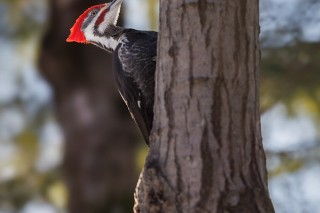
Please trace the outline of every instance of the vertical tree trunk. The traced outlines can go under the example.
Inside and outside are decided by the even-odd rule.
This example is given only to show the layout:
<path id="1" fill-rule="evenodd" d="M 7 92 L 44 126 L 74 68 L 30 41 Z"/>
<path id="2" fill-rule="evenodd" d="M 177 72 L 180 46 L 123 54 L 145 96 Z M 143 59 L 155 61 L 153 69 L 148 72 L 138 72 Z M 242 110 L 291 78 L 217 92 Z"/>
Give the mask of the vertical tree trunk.
<path id="1" fill-rule="evenodd" d="M 95 4 L 106 2 L 102 1 L 72 1 L 51 0 L 51 20 L 49 29 L 44 39 L 40 61 L 42 73 L 53 87 L 56 115 L 65 135 L 66 143 L 64 166 L 65 175 L 69 192 L 69 213 L 79 213 L 132 212 L 134 183 L 137 178 L 135 168 L 135 157 L 136 137 L 134 124 L 128 113 L 113 84 L 111 55 L 95 47 L 89 45 L 85 46 L 74 43 L 66 43 L 65 41 L 73 24 L 78 16 L 87 8 Z"/>
<path id="2" fill-rule="evenodd" d="M 156 80 L 155 115 L 150 152 L 136 190 L 136 199 L 135 212 L 151 212 L 207 212 L 220 213 L 224 212 L 245 213 L 267 213 L 274 212 L 268 193 L 265 159 L 260 130 L 259 97 L 258 87 L 259 77 L 258 73 L 259 65 L 259 23 L 258 0 L 233 1 L 229 0 L 174 0 L 170 1 L 160 0 L 160 31 Z"/>

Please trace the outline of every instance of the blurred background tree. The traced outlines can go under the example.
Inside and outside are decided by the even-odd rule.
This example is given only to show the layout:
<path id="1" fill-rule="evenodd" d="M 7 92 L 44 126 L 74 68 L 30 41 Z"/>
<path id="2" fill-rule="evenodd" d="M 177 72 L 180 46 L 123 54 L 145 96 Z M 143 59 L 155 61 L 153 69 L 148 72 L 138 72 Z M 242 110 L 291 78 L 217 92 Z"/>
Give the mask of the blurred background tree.
<path id="1" fill-rule="evenodd" d="M 64 42 L 70 31 L 70 28 L 81 13 L 92 5 L 104 3 L 103 1 L 64 1 L 52 0 L 50 4 L 50 10 L 49 27 L 43 39 L 40 57 L 40 71 L 52 87 L 55 114 L 63 131 L 65 140 L 65 149 L 63 165 L 63 170 L 68 192 L 68 213 L 82 213 L 131 212 L 133 204 L 132 198 L 138 173 L 135 164 L 135 153 L 137 149 L 137 138 L 136 129 L 123 102 L 117 92 L 113 82 L 112 69 L 112 55 L 92 46 L 82 46 Z"/>
<path id="2" fill-rule="evenodd" d="M 22 0 L 0 0 L 0 213 L 52 213 L 65 212 L 68 207 L 66 200 L 70 200 L 69 209 L 81 207 L 85 210 L 110 208 L 124 212 L 132 210 L 133 187 L 136 183 L 138 173 L 143 163 L 146 149 L 139 134 L 114 88 L 107 54 L 95 47 L 64 43 L 70 28 L 77 17 L 85 8 L 102 1 Z M 320 108 L 320 63 L 320 2 L 316 0 L 260 0 L 262 60 L 261 69 L 261 91 L 262 127 L 265 147 L 268 159 L 270 193 L 277 213 L 297 212 L 315 213 L 320 209 L 320 168 L 319 164 L 320 154 L 319 138 Z M 158 0 L 131 0 L 126 2 L 122 11 L 125 26 L 140 29 L 157 29 L 158 15 Z M 117 188 L 121 181 L 126 184 Z M 37 67 L 41 58 L 41 68 Z M 124 206 L 123 201 L 129 204 Z"/>

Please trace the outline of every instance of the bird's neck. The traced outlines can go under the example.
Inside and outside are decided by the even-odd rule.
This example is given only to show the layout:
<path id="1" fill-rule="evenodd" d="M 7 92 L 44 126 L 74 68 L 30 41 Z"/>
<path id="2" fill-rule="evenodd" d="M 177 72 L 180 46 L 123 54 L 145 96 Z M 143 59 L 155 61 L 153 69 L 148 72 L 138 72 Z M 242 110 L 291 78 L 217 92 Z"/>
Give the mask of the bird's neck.
<path id="1" fill-rule="evenodd" d="M 111 25 L 106 28 L 106 29 L 104 33 L 101 33 L 97 31 L 95 33 L 96 35 L 94 43 L 93 41 L 92 43 L 97 46 L 105 50 L 113 52 L 121 41 L 124 29 L 124 28 L 112 25 Z"/>

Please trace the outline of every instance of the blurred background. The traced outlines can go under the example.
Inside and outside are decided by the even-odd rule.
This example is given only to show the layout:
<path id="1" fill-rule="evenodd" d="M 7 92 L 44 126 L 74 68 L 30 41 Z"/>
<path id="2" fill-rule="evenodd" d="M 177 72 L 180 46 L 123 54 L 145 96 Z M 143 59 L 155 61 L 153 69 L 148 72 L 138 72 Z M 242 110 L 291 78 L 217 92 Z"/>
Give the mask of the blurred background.
<path id="1" fill-rule="evenodd" d="M 65 43 L 70 28 L 78 16 L 89 6 L 103 2 L 99 0 L 86 1 L 82 0 L 0 0 L 0 213 L 53 213 L 132 212 L 134 187 L 143 164 L 147 149 L 116 90 L 112 78 L 111 57 L 96 47 Z M 261 50 L 262 59 L 261 68 L 261 105 L 264 146 L 266 150 L 270 193 L 277 213 L 313 213 L 320 212 L 320 143 L 319 139 L 320 113 L 320 2 L 316 0 L 260 0 Z M 158 10 L 158 0 L 131 0 L 125 2 L 122 12 L 121 25 L 139 29 L 157 30 Z"/>

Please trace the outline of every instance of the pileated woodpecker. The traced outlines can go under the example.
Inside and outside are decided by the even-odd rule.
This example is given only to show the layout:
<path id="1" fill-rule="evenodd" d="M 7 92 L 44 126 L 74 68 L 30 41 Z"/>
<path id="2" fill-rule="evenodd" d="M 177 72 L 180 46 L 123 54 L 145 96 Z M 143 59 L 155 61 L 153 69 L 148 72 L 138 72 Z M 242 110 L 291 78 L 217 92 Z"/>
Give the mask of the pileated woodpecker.
<path id="1" fill-rule="evenodd" d="M 147 144 L 149 144 L 149 135 L 152 127 L 153 117 L 154 91 L 154 78 L 156 61 L 157 47 L 157 32 L 147 31 L 140 31 L 133 29 L 126 29 L 116 25 L 120 10 L 123 0 L 114 0 L 111 2 L 94 6 L 86 10 L 76 21 L 71 30 L 70 36 L 66 40 L 69 42 L 90 43 L 110 52 L 113 52 L 114 58 L 114 74 L 118 89 L 132 116 L 139 128 Z"/>

